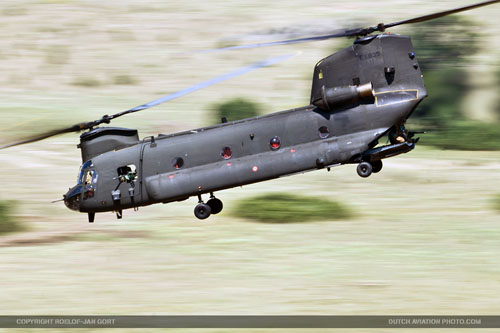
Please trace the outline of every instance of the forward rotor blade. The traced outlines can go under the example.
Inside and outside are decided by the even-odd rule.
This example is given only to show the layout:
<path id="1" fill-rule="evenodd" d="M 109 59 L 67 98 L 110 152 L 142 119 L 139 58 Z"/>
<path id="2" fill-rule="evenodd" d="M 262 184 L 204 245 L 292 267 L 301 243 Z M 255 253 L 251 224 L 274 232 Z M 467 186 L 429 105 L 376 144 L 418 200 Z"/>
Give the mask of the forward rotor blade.
<path id="1" fill-rule="evenodd" d="M 73 132 L 77 132 L 86 129 L 86 127 L 87 123 L 80 123 L 67 128 L 53 130 L 36 136 L 30 137 L 20 141 L 13 143 L 1 146 L 0 145 L 0 150 L 15 146 L 34 142 L 38 141 L 54 136 L 58 135 Z"/>
<path id="2" fill-rule="evenodd" d="M 500 2 L 500 0 L 491 0 L 472 5 L 422 16 L 414 18 L 387 24 L 379 23 L 378 25 L 366 28 L 360 28 L 332 34 L 286 40 L 271 42 L 259 43 L 226 47 L 222 48 L 208 50 L 203 52 L 213 52 L 229 50 L 233 50 L 264 47 L 308 42 L 325 40 L 334 38 L 349 37 L 364 36 L 376 31 L 382 32 L 389 28 L 405 24 L 418 23 L 465 11 L 493 4 Z"/>
<path id="3" fill-rule="evenodd" d="M 69 127 L 50 131 L 13 143 L 1 146 L 0 145 L 0 150 L 3 149 L 15 146 L 34 142 L 58 135 L 73 132 L 79 132 L 99 125 L 103 123 L 109 123 L 110 121 L 123 115 L 144 110 L 191 93 L 196 91 L 249 72 L 260 68 L 269 66 L 286 60 L 299 53 L 294 53 L 266 59 L 238 69 L 187 88 L 133 108 L 110 116 L 106 115 L 99 119 L 91 122 L 75 124 L 75 125 Z"/>
<path id="4" fill-rule="evenodd" d="M 286 60 L 299 53 L 294 53 L 271 58 L 243 67 L 233 71 L 208 80 L 179 91 L 160 98 L 112 116 L 115 118 L 125 114 L 140 111 L 166 102 L 207 87 L 244 74 L 257 69 L 275 64 Z"/>

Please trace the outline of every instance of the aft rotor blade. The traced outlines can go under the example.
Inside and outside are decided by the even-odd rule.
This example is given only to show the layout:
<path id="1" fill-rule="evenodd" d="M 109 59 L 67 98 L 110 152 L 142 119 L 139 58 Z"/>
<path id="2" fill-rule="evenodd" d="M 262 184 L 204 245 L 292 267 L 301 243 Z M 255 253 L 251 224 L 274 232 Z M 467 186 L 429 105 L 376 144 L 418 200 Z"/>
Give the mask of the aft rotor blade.
<path id="1" fill-rule="evenodd" d="M 315 41 L 327 40 L 328 39 L 344 37 L 353 36 L 351 31 L 346 31 L 346 32 L 317 36 L 309 37 L 278 41 L 251 44 L 232 46 L 202 51 L 204 53 L 216 52 L 218 51 L 233 50 L 265 47 L 301 43 Z"/>
<path id="2" fill-rule="evenodd" d="M 454 9 L 426 15 L 410 19 L 392 23 L 388 24 L 384 24 L 384 27 L 387 28 L 405 24 L 419 23 L 435 19 L 449 15 L 477 8 L 493 4 L 500 2 L 500 0 L 493 0 L 491 1 L 487 1 L 467 6 Z"/>
<path id="3" fill-rule="evenodd" d="M 6 145 L 0 146 L 0 150 L 3 149 L 19 145 L 35 142 L 58 135 L 73 132 L 79 132 L 99 125 L 103 123 L 108 123 L 112 120 L 126 114 L 141 111 L 166 102 L 183 96 L 221 82 L 247 73 L 260 68 L 269 66 L 286 60 L 299 53 L 294 53 L 271 58 L 246 66 L 187 88 L 133 108 L 110 116 L 106 115 L 97 120 L 85 123 L 81 123 L 65 128 L 53 130 Z"/>
<path id="4" fill-rule="evenodd" d="M 477 8 L 493 4 L 500 2 L 500 0 L 491 0 L 472 5 L 426 15 L 414 18 L 387 24 L 381 23 L 375 26 L 364 28 L 360 28 L 332 34 L 300 38 L 279 41 L 232 46 L 204 51 L 205 52 L 212 52 L 229 50 L 233 50 L 263 47 L 292 44 L 324 40 L 336 38 L 362 36 L 367 35 L 376 31 L 382 32 L 389 28 L 394 27 L 399 25 L 417 23 L 423 22 L 449 15 Z"/>

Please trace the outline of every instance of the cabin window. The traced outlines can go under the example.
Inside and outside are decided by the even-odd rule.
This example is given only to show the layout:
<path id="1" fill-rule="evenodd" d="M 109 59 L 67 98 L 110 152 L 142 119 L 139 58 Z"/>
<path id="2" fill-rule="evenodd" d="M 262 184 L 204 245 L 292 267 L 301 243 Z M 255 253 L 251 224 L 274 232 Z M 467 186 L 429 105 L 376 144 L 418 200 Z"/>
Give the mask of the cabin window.
<path id="1" fill-rule="evenodd" d="M 318 130 L 319 137 L 322 139 L 324 139 L 328 138 L 329 134 L 329 130 L 328 127 L 324 126 L 321 126 Z"/>
<path id="2" fill-rule="evenodd" d="M 221 151 L 221 155 L 223 158 L 224 159 L 230 159 L 232 156 L 232 151 L 230 147 L 224 147 Z"/>
<path id="3" fill-rule="evenodd" d="M 135 165 L 131 164 L 129 165 L 122 166 L 118 168 L 117 167 L 118 180 L 119 178 L 121 182 L 125 182 L 130 183 L 134 181 L 137 177 L 137 169 Z"/>
<path id="4" fill-rule="evenodd" d="M 181 157 L 177 157 L 172 160 L 172 164 L 175 169 L 180 169 L 184 165 L 184 161 Z"/>
<path id="5" fill-rule="evenodd" d="M 272 150 L 276 150 L 280 148 L 281 146 L 281 142 L 279 137 L 277 135 L 270 140 L 270 146 Z"/>

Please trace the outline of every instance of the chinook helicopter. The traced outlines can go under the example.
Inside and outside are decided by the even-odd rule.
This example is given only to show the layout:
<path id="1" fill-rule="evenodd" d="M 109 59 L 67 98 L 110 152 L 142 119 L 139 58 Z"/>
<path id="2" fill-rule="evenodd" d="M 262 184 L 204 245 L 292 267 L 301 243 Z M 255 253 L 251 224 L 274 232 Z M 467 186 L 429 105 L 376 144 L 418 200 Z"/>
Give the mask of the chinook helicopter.
<path id="1" fill-rule="evenodd" d="M 216 125 L 173 134 L 153 136 L 139 139 L 138 130 L 114 127 L 97 127 L 123 115 L 140 111 L 229 78 L 285 60 L 288 56 L 269 59 L 135 108 L 90 122 L 75 125 L 1 147 L 1 149 L 40 140 L 64 133 L 85 131 L 80 137 L 82 163 L 77 183 L 63 197 L 64 204 L 71 210 L 87 213 L 89 222 L 94 222 L 96 213 L 114 211 L 120 220 L 123 210 L 147 205 L 185 200 L 193 196 L 199 198 L 193 214 L 200 220 L 222 211 L 222 201 L 213 195 L 217 191 L 312 170 L 347 164 L 356 164 L 358 176 L 367 177 L 382 170 L 383 159 L 411 151 L 418 141 L 414 133 L 406 131 L 404 124 L 427 94 L 419 64 L 409 37 L 395 34 L 384 33 L 386 29 L 401 25 L 422 22 L 499 2 L 494 0 L 392 23 L 345 31 L 341 33 L 258 44 L 227 47 L 218 50 L 237 49 L 299 43 L 343 37 L 355 37 L 354 44 L 319 61 L 314 68 L 310 105 L 257 117 L 228 122 L 224 119 Z M 390 144 L 378 146 L 378 139 L 389 134 Z M 205 203 L 201 198 L 208 193 L 210 199 Z"/>

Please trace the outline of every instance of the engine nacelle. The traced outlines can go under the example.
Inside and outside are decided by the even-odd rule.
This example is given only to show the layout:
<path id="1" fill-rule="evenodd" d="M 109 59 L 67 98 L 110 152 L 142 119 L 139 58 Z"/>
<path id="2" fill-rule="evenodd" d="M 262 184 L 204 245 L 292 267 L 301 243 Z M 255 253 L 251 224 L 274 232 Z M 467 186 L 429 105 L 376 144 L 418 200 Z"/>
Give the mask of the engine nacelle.
<path id="1" fill-rule="evenodd" d="M 312 104 L 324 110 L 331 111 L 336 108 L 341 107 L 357 105 L 361 99 L 369 99 L 374 97 L 373 86 L 371 82 L 358 86 L 350 86 L 327 88 L 322 85 L 320 97 L 312 102 Z"/>

